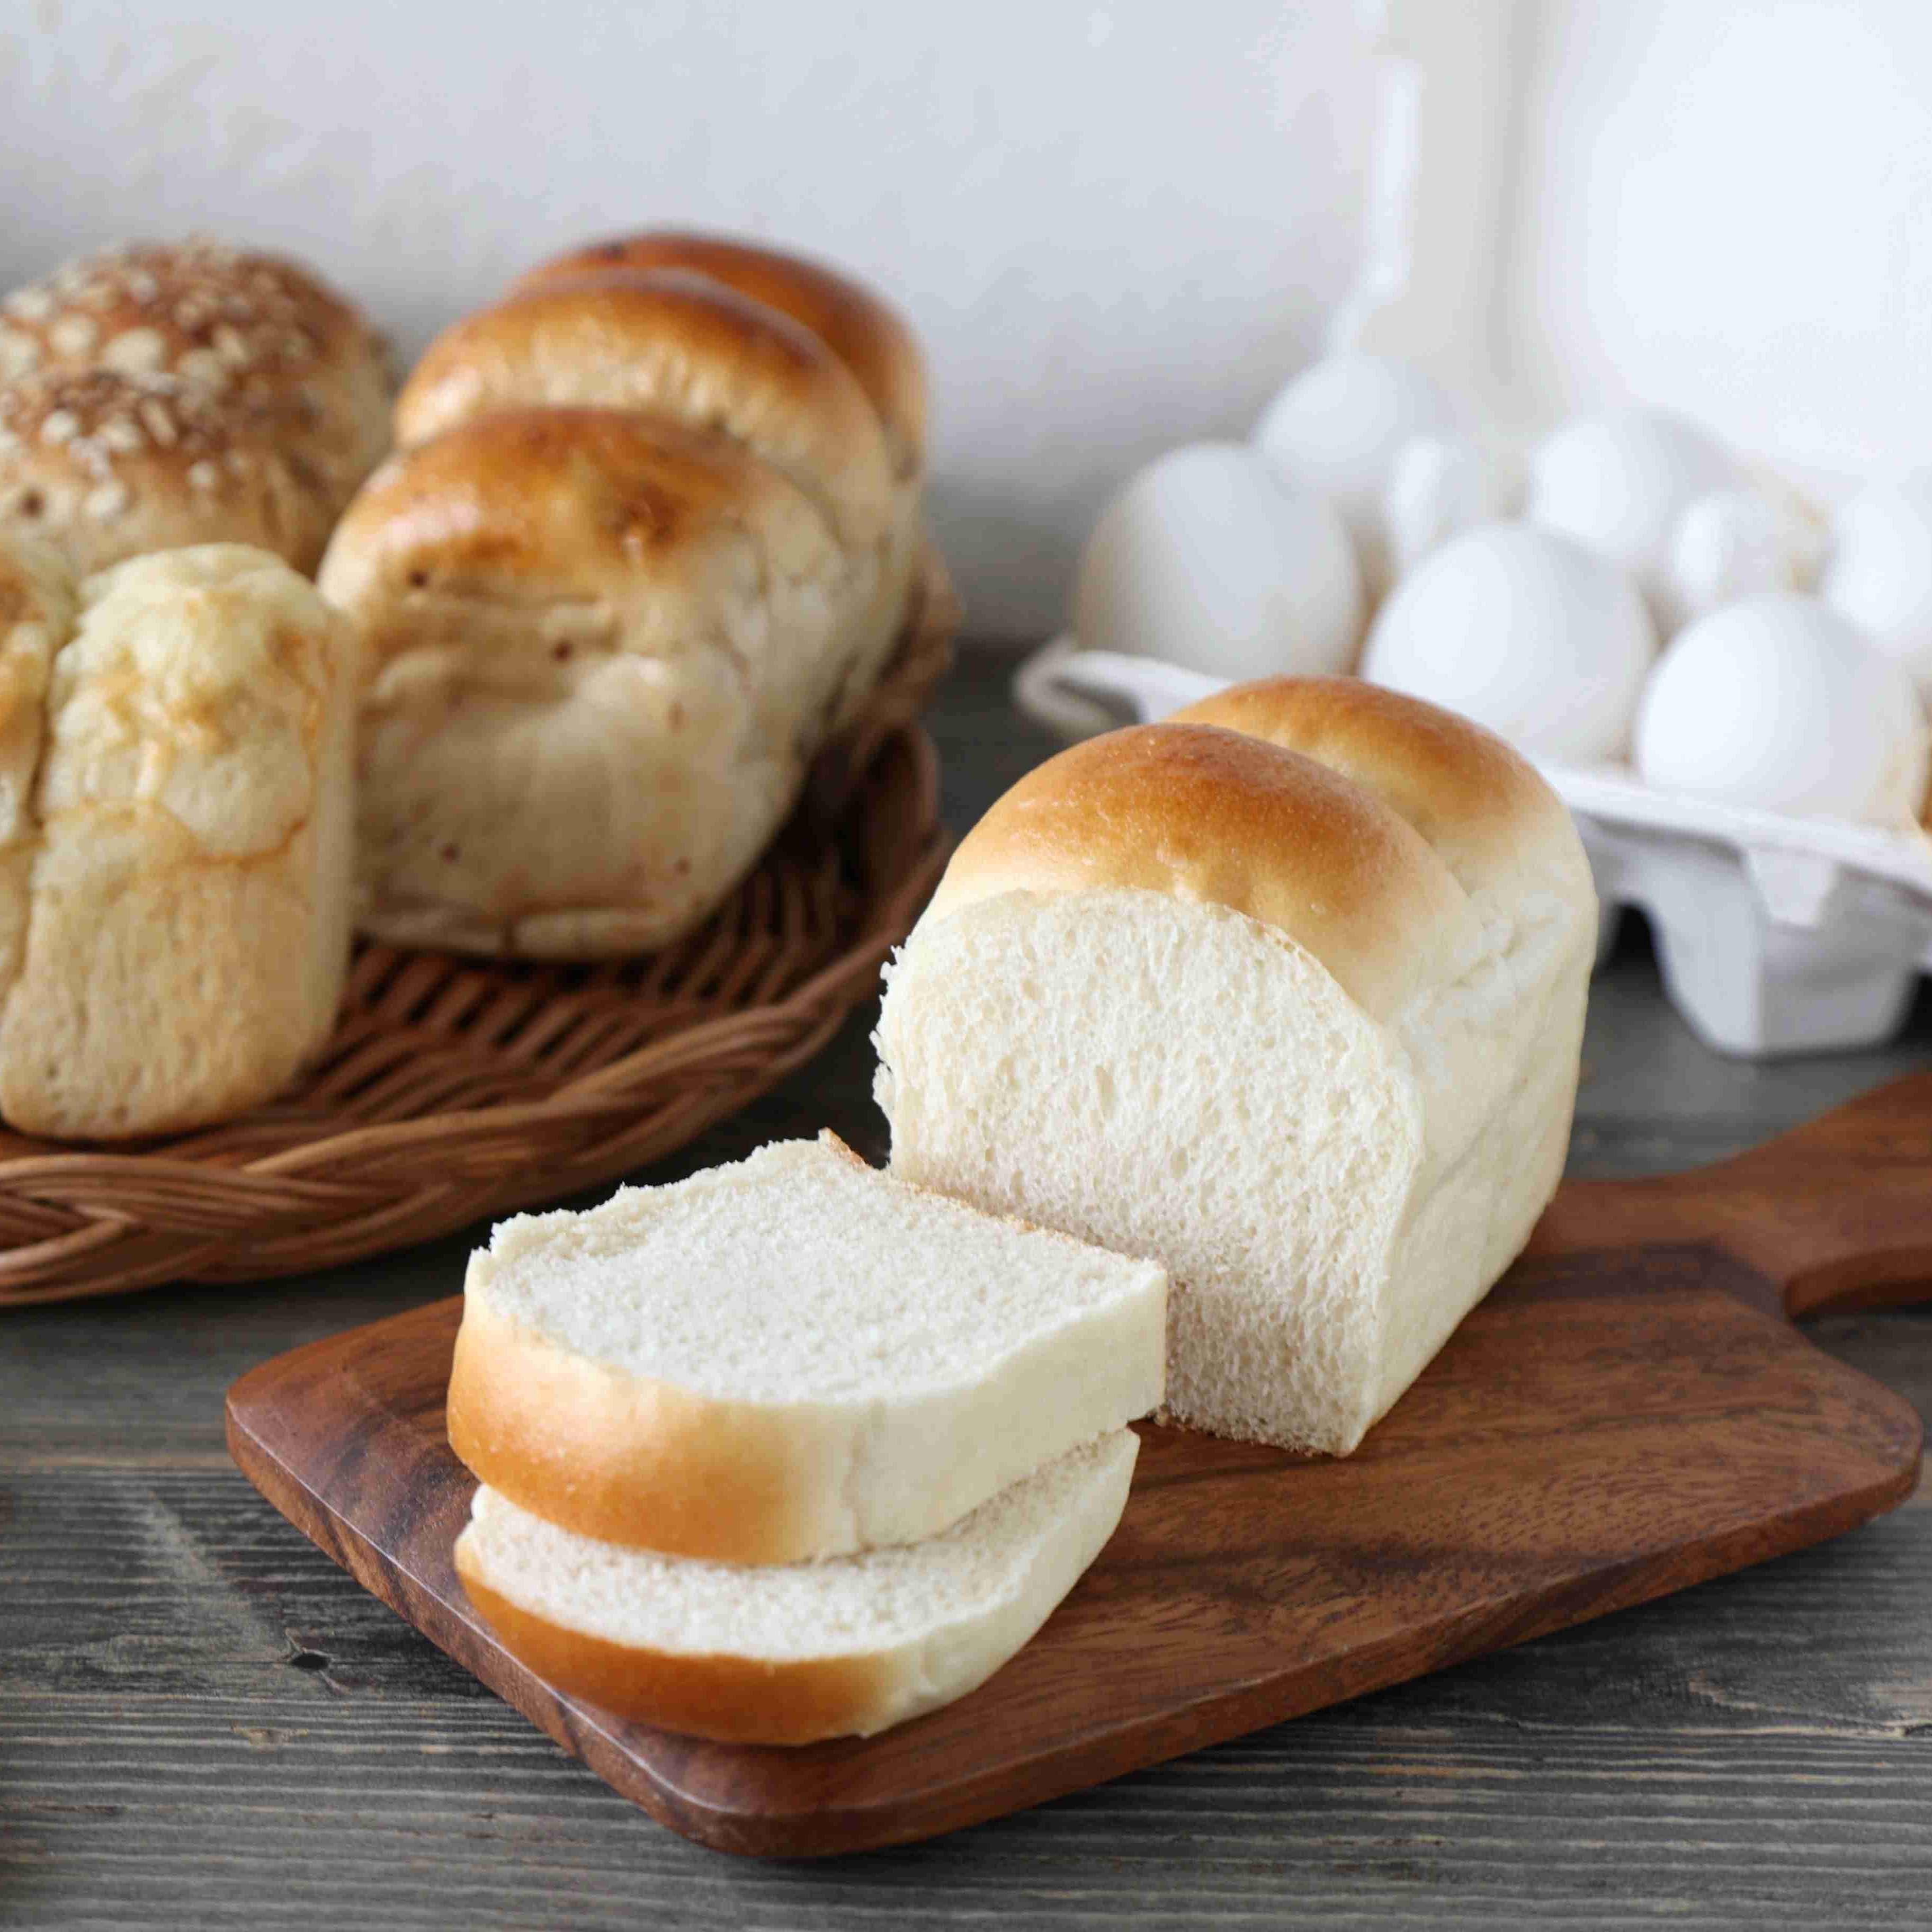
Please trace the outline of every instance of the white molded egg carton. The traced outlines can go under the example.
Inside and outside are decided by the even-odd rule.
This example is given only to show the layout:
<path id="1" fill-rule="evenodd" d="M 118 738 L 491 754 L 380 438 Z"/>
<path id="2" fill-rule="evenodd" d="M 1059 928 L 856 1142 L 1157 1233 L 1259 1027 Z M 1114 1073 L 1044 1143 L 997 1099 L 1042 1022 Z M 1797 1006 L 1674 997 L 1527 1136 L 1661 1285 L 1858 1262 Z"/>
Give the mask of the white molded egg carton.
<path id="1" fill-rule="evenodd" d="M 1932 840 L 1915 828 L 1887 829 L 1799 818 L 1659 793 L 1617 766 L 1580 767 L 1539 762 L 1539 768 L 1572 812 L 1590 859 L 1603 910 L 1599 959 L 1607 952 L 1622 908 L 1640 907 L 1651 920 L 1666 988 L 1678 1012 L 1706 1042 L 1726 1054 L 1760 1058 L 1862 1047 L 1884 1041 L 1902 1022 L 1921 972 L 1932 968 Z M 1016 674 L 1015 698 L 1030 716 L 1071 740 L 1127 722 L 1154 722 L 1223 687 L 1222 681 L 1155 660 L 1081 649 L 1064 637 L 1034 652 Z"/>

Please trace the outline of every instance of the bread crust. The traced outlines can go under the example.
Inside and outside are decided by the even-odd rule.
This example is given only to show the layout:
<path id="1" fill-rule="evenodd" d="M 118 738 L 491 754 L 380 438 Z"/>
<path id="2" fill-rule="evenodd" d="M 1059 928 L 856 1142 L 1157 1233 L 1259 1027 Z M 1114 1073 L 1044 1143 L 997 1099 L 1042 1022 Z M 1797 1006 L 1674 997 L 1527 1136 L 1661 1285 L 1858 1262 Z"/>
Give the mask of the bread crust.
<path id="1" fill-rule="evenodd" d="M 1553 865 L 1576 876 L 1584 863 L 1580 842 L 1562 802 L 1530 763 L 1498 736 L 1450 711 L 1354 677 L 1276 677 L 1233 687 L 1185 708 L 1167 722 L 1221 726 L 1306 755 L 1370 791 L 1412 825 L 1471 892 L 1507 893 Z"/>
<path id="2" fill-rule="evenodd" d="M 447 1426 L 452 1450 L 479 1480 L 524 1509 L 577 1533 L 610 1542 L 729 1563 L 781 1564 L 812 1556 L 838 1526 L 802 1514 L 836 1468 L 813 1460 L 798 1433 L 754 1406 L 710 1400 L 670 1384 L 627 1374 L 575 1354 L 502 1315 L 474 1294 L 466 1298 L 448 1394 Z"/>
<path id="3" fill-rule="evenodd" d="M 136 554 L 216 542 L 245 543 L 277 555 L 305 574 L 316 568 L 340 502 L 333 484 L 286 446 L 302 442 L 302 424 L 288 404 L 228 394 L 173 376 L 98 370 L 52 370 L 0 386 L 0 530 L 51 543 L 83 577 Z"/>
<path id="4" fill-rule="evenodd" d="M 874 290 L 818 260 L 727 237 L 671 230 L 656 230 L 585 245 L 544 262 L 520 277 L 510 292 L 518 295 L 555 282 L 607 270 L 682 269 L 695 272 L 789 316 L 818 338 L 847 365 L 870 400 L 885 432 L 896 478 L 914 479 L 923 469 L 927 406 L 925 365 L 915 336 L 896 309 Z"/>
<path id="5" fill-rule="evenodd" d="M 1124 887 L 1226 906 L 1255 919 L 1308 950 L 1371 1016 L 1384 1018 L 1474 943 L 1467 896 L 1415 829 L 1375 796 L 1311 758 L 1217 726 L 1193 722 L 1131 728 L 1076 745 L 1024 777 L 987 812 L 957 849 L 924 919 L 939 921 L 962 907 L 1011 890 L 1057 894 Z"/>
<path id="6" fill-rule="evenodd" d="M 872 550 L 886 542 L 895 524 L 895 499 L 882 429 L 859 382 L 831 350 L 791 319 L 700 274 L 670 269 L 652 272 L 611 270 L 554 280 L 459 320 L 430 344 L 402 389 L 394 412 L 398 442 L 412 446 L 494 410 L 538 404 L 641 411 L 734 438 L 787 476 L 824 510 L 844 543 Z"/>
<path id="7" fill-rule="evenodd" d="M 286 259 L 199 238 L 178 244 L 135 244 L 76 259 L 0 302 L 0 382 L 48 372 L 104 368 L 125 374 L 171 376 L 231 399 L 278 404 L 290 412 L 283 448 L 326 477 L 338 510 L 386 448 L 390 386 L 385 346 L 358 310 L 308 270 Z"/>
<path id="8" fill-rule="evenodd" d="M 464 1589 L 508 1651 L 549 1688 L 578 1696 L 632 1721 L 724 1742 L 798 1744 L 878 1730 L 890 1720 L 892 1674 L 880 1659 L 827 1658 L 772 1662 L 727 1655 L 675 1654 L 626 1646 L 562 1627 L 510 1601 L 484 1582 L 462 1538 L 456 1544 L 456 1567 Z"/>
<path id="9" fill-rule="evenodd" d="M 52 662 L 30 817 L 7 850 L 23 899 L 0 1017 L 0 1114 L 21 1130 L 67 1138 L 112 1138 L 178 1131 L 230 1117 L 273 1095 L 328 1038 L 347 965 L 355 644 L 349 627 L 293 572 L 265 552 L 213 544 L 135 559 L 86 581 L 77 630 Z"/>
<path id="10" fill-rule="evenodd" d="M 548 958 L 618 956 L 669 942 L 706 917 L 756 861 L 795 799 L 809 760 L 849 699 L 871 688 L 878 660 L 847 622 L 847 560 L 813 506 L 780 474 L 730 442 L 623 410 L 532 407 L 485 416 L 392 458 L 370 480 L 334 533 L 318 579 L 322 593 L 356 621 L 370 664 L 360 759 L 363 928 L 398 942 Z"/>

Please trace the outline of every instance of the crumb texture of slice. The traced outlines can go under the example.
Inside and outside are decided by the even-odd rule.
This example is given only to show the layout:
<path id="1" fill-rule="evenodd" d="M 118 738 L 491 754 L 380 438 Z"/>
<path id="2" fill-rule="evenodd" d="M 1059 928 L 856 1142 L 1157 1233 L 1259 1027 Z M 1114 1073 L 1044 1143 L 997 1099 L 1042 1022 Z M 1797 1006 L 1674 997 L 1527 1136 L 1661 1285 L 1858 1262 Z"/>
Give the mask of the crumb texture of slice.
<path id="1" fill-rule="evenodd" d="M 597 1210 L 514 1218 L 472 1258 L 449 1396 L 450 1440 L 478 1478 L 536 1513 L 580 1534 L 688 1556 L 776 1563 L 928 1538 L 1045 1461 L 1152 1411 L 1164 1390 L 1166 1278 L 1160 1267 L 992 1216 L 874 1171 L 830 1137 L 766 1147 L 746 1161 L 659 1189 L 624 1189 Z"/>
<path id="2" fill-rule="evenodd" d="M 869 1735 L 950 1702 L 982 1684 L 1036 1634 L 1104 1546 L 1124 1510 L 1138 1445 L 1131 1430 L 1119 1430 L 1080 1446 L 998 1493 L 950 1528 L 920 1543 L 812 1562 L 755 1567 L 661 1556 L 578 1537 L 523 1510 L 488 1487 L 479 1490 L 456 1557 L 466 1589 L 512 1654 L 552 1686 L 638 1721 L 728 1741 L 797 1744 L 842 1734 Z"/>

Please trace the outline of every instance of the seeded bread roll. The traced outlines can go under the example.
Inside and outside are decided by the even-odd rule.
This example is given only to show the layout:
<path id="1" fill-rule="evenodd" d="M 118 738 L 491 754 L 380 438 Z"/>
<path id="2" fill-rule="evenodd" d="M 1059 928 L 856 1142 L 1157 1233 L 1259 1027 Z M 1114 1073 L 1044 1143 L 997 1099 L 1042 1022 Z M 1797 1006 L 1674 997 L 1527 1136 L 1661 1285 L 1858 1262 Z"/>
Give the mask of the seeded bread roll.
<path id="1" fill-rule="evenodd" d="M 57 549 L 76 573 L 85 575 L 137 554 L 212 542 L 241 542 L 272 552 L 304 574 L 315 570 L 338 508 L 333 490 L 308 464 L 286 453 L 291 416 L 286 406 L 227 396 L 178 378 L 98 369 L 75 373 L 53 371 L 0 386 L 0 531 L 41 538 Z"/>
<path id="2" fill-rule="evenodd" d="M 809 501 L 782 475 L 734 443 L 621 411 L 532 408 L 484 416 L 392 458 L 372 478 L 335 532 L 319 578 L 323 594 L 355 620 L 370 656 L 361 759 L 363 925 L 395 941 L 549 958 L 610 957 L 664 944 L 704 918 L 757 860 L 796 798 L 809 760 L 869 668 L 844 617 L 846 560 Z"/>
<path id="3" fill-rule="evenodd" d="M 874 291 L 819 261 L 724 237 L 664 230 L 649 231 L 573 250 L 528 271 L 512 287 L 513 296 L 604 270 L 682 270 L 700 275 L 791 318 L 823 342 L 849 369 L 869 399 L 884 432 L 895 479 L 915 485 L 924 466 L 926 398 L 923 362 L 915 337 L 895 309 Z"/>
<path id="4" fill-rule="evenodd" d="M 254 548 L 217 544 L 140 557 L 87 580 L 80 591 L 77 628 L 64 630 L 68 601 L 50 568 L 11 554 L 0 574 L 0 610 L 15 612 L 0 653 L 0 848 L 11 909 L 0 966 L 0 1115 L 21 1130 L 56 1136 L 110 1138 L 178 1131 L 229 1117 L 272 1096 L 328 1037 L 348 962 L 356 649 L 350 628 L 284 563 Z"/>
<path id="5" fill-rule="evenodd" d="M 46 372 L 105 368 L 126 374 L 176 376 L 233 398 L 278 405 L 288 412 L 282 448 L 290 461 L 311 471 L 338 510 L 388 447 L 389 385 L 383 345 L 357 311 L 308 271 L 280 258 L 197 238 L 176 244 L 134 244 L 78 259 L 0 302 L 0 382 Z"/>
<path id="6" fill-rule="evenodd" d="M 1166 1265 L 1171 1277 L 1168 1412 L 1220 1434 L 1346 1454 L 1410 1384 L 1524 1243 L 1560 1174 L 1573 1103 L 1596 913 L 1588 868 L 1568 815 L 1531 766 L 1490 734 L 1434 707 L 1346 680 L 1280 680 L 1214 699 L 1178 722 L 1109 734 L 1050 760 L 1006 794 L 967 838 L 890 974 L 879 1028 L 878 1098 L 892 1124 L 892 1171 L 912 1181 Z"/>

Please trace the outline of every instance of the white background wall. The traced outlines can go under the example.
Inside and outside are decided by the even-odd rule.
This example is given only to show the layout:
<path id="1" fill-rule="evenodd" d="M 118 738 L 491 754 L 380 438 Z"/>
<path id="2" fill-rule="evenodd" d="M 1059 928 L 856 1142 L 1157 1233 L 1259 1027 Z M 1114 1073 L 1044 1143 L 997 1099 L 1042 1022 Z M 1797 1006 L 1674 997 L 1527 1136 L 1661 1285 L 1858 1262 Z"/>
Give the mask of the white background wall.
<path id="1" fill-rule="evenodd" d="M 1932 6 L 1924 0 L 1641 0 L 1510 7 L 1518 29 L 1519 146 L 1494 186 L 1496 304 L 1486 383 L 1505 413 L 1541 417 L 1610 396 L 1660 400 L 1682 408 L 1828 490 L 1865 472 L 1932 464 Z"/>
<path id="2" fill-rule="evenodd" d="M 406 352 L 535 256 L 576 238 L 653 220 L 713 224 L 819 250 L 875 278 L 909 310 L 929 346 L 938 395 L 934 517 L 982 634 L 1041 635 L 1061 617 L 1073 550 L 1106 492 L 1136 462 L 1177 440 L 1242 432 L 1270 390 L 1309 357 L 1361 253 L 1372 93 L 1367 39 L 1349 0 L 13 0 L 0 18 L 0 284 L 112 238 L 203 228 L 308 254 L 378 314 Z M 1828 484 L 1872 468 L 1932 460 L 1932 0 L 1389 0 L 1422 68 L 1425 93 L 1414 284 L 1384 332 L 1520 421 L 1624 394 L 1671 402 Z"/>
<path id="3" fill-rule="evenodd" d="M 0 284 L 27 278 L 66 255 L 115 238 L 202 229 L 304 254 L 370 307 L 407 352 L 530 261 L 572 241 L 654 221 L 718 226 L 823 251 L 874 278 L 908 310 L 929 347 L 937 396 L 934 518 L 981 632 L 1040 635 L 1061 617 L 1072 551 L 1105 493 L 1132 464 L 1184 436 L 1242 431 L 1273 387 L 1306 358 L 1352 269 L 1368 119 L 1365 46 L 1346 0 L 1077 4 L 1056 0 L 664 0 L 626 6 L 617 0 L 11 0 L 0 19 Z"/>

